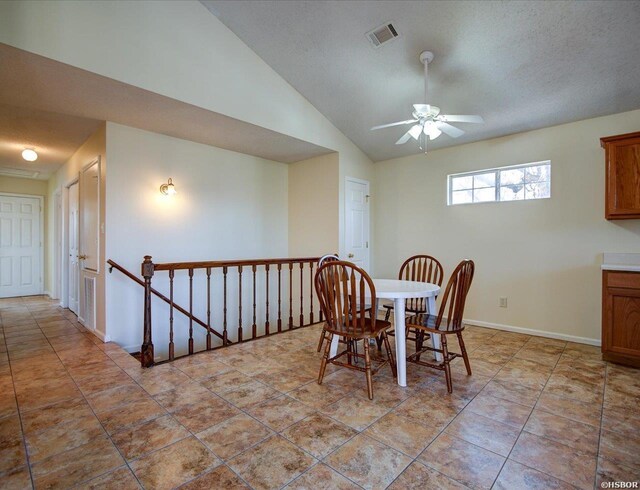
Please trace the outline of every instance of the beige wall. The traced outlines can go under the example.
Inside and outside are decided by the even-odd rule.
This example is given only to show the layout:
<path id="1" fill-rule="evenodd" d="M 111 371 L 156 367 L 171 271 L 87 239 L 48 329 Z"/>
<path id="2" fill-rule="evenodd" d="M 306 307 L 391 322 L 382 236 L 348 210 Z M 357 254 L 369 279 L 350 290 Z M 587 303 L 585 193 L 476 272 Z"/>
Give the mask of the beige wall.
<path id="1" fill-rule="evenodd" d="M 291 257 L 302 257 L 319 256 L 329 253 L 337 253 L 339 249 L 339 208 L 338 204 L 339 158 L 337 152 L 288 165 L 289 186 L 288 191 L 289 253 Z"/>
<path id="2" fill-rule="evenodd" d="M 49 218 L 48 187 L 47 181 L 4 176 L 0 176 L 0 192 L 15 194 L 22 194 L 38 196 L 42 196 L 44 201 L 43 218 L 43 226 L 44 232 L 43 243 L 48 243 L 49 229 Z M 44 294 L 50 294 L 51 290 L 49 286 L 50 277 L 49 273 L 50 263 L 48 255 L 45 248 L 43 267 L 44 273 Z"/>
<path id="3" fill-rule="evenodd" d="M 443 262 L 447 277 L 460 259 L 468 257 L 476 261 L 476 273 L 465 315 L 469 320 L 543 331 L 599 342 L 601 319 L 601 274 L 599 266 L 602 252 L 640 252 L 640 220 L 608 221 L 604 219 L 604 151 L 600 148 L 599 137 L 640 130 L 640 111 L 632 111 L 450 148 L 375 164 L 377 194 L 374 203 L 376 210 L 376 276 L 393 277 L 404 258 L 419 252 L 432 254 Z M 552 164 L 551 198 L 545 200 L 446 206 L 447 174 L 549 159 Z M 497 307 L 500 296 L 508 297 L 508 308 Z"/>
<path id="4" fill-rule="evenodd" d="M 65 188 L 78 179 L 81 170 L 98 156 L 100 157 L 101 174 L 100 197 L 100 216 L 99 220 L 100 224 L 105 224 L 105 198 L 107 161 L 106 156 L 106 124 L 104 124 L 86 140 L 71 157 L 50 179 L 48 183 L 50 210 L 49 222 L 54 224 L 54 197 L 58 192 L 63 197 Z M 80 289 L 80 295 L 82 299 L 83 289 L 83 275 L 96 276 L 96 294 L 97 298 L 96 313 L 96 334 L 105 339 L 105 310 L 104 306 L 105 284 L 105 269 L 104 264 L 105 258 L 105 234 L 103 230 L 100 236 L 99 259 L 99 273 L 87 272 L 81 272 Z M 54 278 L 55 233 L 51 230 L 49 234 L 47 251 L 49 268 L 49 278 L 48 289 L 52 290 Z M 66 306 L 65 299 L 61 299 Z"/>
<path id="5" fill-rule="evenodd" d="M 288 256 L 288 170 L 285 164 L 115 124 L 107 123 L 107 150 L 109 157 L 107 199 L 107 259 L 112 259 L 138 276 L 144 255 L 151 255 L 156 262 L 219 260 L 244 258 L 283 257 Z M 107 331 L 111 339 L 131 350 L 139 350 L 142 337 L 142 311 L 143 289 L 116 271 L 107 276 Z M 168 315 L 164 304 L 154 301 L 154 341 L 157 355 L 167 349 Z M 206 290 L 203 277 L 198 271 L 194 280 L 194 313 L 206 319 Z M 215 273 L 213 283 L 212 324 L 222 324 L 222 287 Z M 238 325 L 233 315 L 238 311 L 236 302 L 237 290 L 232 287 L 238 273 L 229 271 L 229 325 Z M 176 273 L 176 297 L 179 304 L 188 306 L 186 273 Z M 176 355 L 186 347 L 184 316 L 176 314 Z M 178 192 L 175 196 L 163 196 L 158 189 L 171 176 Z M 167 273 L 158 272 L 153 279 L 154 286 L 168 295 Z M 249 272 L 245 272 L 244 306 L 251 307 L 251 280 Z M 251 312 L 247 310 L 244 317 L 248 319 Z"/>

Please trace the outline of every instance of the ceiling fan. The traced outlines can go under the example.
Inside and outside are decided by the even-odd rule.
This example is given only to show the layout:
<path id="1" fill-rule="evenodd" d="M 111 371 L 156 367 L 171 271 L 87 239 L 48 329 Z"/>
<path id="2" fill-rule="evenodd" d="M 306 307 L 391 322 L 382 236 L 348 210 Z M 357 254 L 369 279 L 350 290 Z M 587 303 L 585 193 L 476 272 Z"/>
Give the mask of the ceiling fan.
<path id="1" fill-rule="evenodd" d="M 426 153 L 428 140 L 433 140 L 444 133 L 451 137 L 456 138 L 464 134 L 464 131 L 450 124 L 450 122 L 469 123 L 483 123 L 484 121 L 482 117 L 478 115 L 450 115 L 440 114 L 440 108 L 429 104 L 428 100 L 428 64 L 434 59 L 434 54 L 429 51 L 425 51 L 420 54 L 420 60 L 424 66 L 425 90 L 425 104 L 413 104 L 412 119 L 372 127 L 371 130 L 376 130 L 391 127 L 412 124 L 414 125 L 402 136 L 396 141 L 396 145 L 405 144 L 411 137 L 418 142 L 420 149 Z"/>

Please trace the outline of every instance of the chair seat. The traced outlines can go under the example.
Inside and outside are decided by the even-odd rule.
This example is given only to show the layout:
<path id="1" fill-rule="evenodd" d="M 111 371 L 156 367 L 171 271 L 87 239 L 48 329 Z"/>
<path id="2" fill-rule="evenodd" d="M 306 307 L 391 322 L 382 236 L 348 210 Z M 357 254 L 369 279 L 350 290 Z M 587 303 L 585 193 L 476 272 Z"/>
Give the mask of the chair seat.
<path id="1" fill-rule="evenodd" d="M 453 324 L 447 324 L 445 319 L 443 320 L 439 328 L 436 326 L 437 316 L 426 313 L 419 313 L 406 318 L 405 323 L 408 328 L 418 328 L 418 329 L 434 333 L 457 333 L 465 329 L 463 324 L 456 328 Z"/>
<path id="2" fill-rule="evenodd" d="M 332 328 L 328 322 L 325 329 L 329 333 L 345 337 L 354 338 L 373 338 L 378 336 L 382 331 L 387 329 L 391 326 L 390 322 L 378 319 L 375 323 L 375 328 L 372 328 L 372 323 L 371 318 L 365 317 L 364 320 L 364 328 L 354 328 L 348 325 L 344 325 L 337 328 Z M 361 326 L 360 319 L 355 323 L 360 323 Z"/>

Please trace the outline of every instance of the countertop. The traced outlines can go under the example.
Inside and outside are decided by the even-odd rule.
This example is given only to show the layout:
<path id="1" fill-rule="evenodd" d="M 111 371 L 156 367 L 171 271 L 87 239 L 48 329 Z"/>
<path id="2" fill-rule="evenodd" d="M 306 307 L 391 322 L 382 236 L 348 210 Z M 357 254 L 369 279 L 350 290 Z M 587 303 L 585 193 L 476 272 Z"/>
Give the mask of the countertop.
<path id="1" fill-rule="evenodd" d="M 601 267 L 602 270 L 611 270 L 635 272 L 640 272 L 640 253 L 603 253 L 603 261 Z"/>

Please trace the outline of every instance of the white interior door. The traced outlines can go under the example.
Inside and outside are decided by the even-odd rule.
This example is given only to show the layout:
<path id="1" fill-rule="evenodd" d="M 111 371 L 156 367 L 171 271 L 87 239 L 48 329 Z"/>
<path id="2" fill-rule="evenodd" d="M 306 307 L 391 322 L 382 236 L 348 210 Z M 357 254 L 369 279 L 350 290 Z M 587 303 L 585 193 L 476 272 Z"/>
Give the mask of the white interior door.
<path id="1" fill-rule="evenodd" d="M 76 182 L 69 187 L 68 192 L 69 201 L 68 212 L 68 251 L 69 257 L 68 264 L 69 268 L 68 293 L 68 308 L 76 314 L 78 314 L 79 294 L 79 200 L 78 183 Z"/>
<path id="2" fill-rule="evenodd" d="M 369 270 L 369 230 L 370 226 L 369 219 L 369 182 L 363 180 L 347 177 L 345 184 L 345 252 L 347 255 L 346 260 L 354 263 L 367 271 Z"/>
<path id="3" fill-rule="evenodd" d="M 41 252 L 41 200 L 37 197 L 24 197 L 8 195 L 0 195 L 0 298 L 42 294 L 43 290 Z"/>

